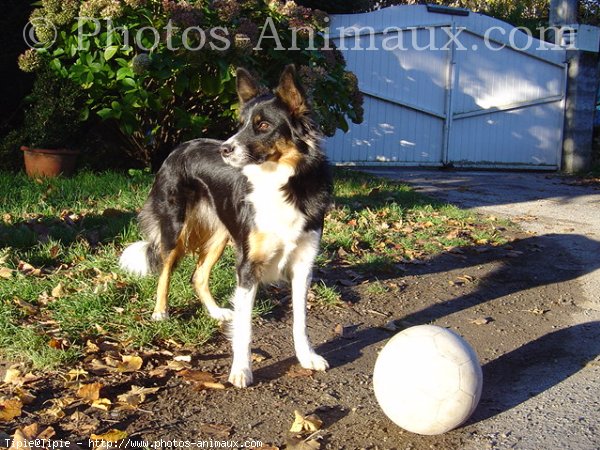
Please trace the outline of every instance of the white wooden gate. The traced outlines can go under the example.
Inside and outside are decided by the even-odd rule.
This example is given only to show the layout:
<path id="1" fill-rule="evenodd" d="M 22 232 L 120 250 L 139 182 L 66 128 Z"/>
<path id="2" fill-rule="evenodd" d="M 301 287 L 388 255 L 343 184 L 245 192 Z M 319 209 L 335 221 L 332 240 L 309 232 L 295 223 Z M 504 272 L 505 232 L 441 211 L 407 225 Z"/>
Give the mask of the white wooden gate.
<path id="1" fill-rule="evenodd" d="M 429 12 L 425 5 L 392 7 L 370 13 L 332 16 L 329 39 L 344 53 L 348 68 L 358 76 L 360 89 L 364 95 L 365 116 L 363 124 L 352 124 L 347 134 L 340 131 L 325 142 L 329 157 L 335 164 L 372 165 L 441 166 L 540 169 L 560 169 L 566 81 L 565 50 L 558 46 L 538 40 L 504 22 L 476 13 L 462 16 Z"/>

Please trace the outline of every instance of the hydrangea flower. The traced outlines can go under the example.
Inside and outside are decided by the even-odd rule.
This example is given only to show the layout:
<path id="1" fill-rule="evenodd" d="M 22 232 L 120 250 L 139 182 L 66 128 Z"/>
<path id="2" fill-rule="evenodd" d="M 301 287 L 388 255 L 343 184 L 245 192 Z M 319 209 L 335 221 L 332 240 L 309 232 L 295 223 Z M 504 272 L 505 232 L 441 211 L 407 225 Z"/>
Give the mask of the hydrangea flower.
<path id="1" fill-rule="evenodd" d="M 151 59 L 149 55 L 145 53 L 141 53 L 134 56 L 132 60 L 132 69 L 134 73 L 140 75 L 146 72 L 150 68 L 151 64 Z"/>
<path id="2" fill-rule="evenodd" d="M 18 65 L 21 70 L 29 73 L 34 72 L 40 69 L 43 65 L 43 59 L 37 50 L 33 49 L 28 49 L 22 54 L 18 58 Z"/>
<path id="3" fill-rule="evenodd" d="M 217 12 L 219 19 L 225 22 L 231 22 L 239 16 L 241 11 L 241 7 L 237 0 L 213 0 L 212 5 Z"/>
<path id="4" fill-rule="evenodd" d="M 201 10 L 187 1 L 163 0 L 163 10 L 170 15 L 170 19 L 176 24 L 185 28 L 186 28 L 198 25 L 202 21 L 203 15 Z"/>
<path id="5" fill-rule="evenodd" d="M 87 0 L 81 4 L 79 14 L 83 17 L 90 17 L 95 18 L 100 17 L 106 19 L 115 19 L 121 17 L 124 13 L 122 4 L 120 0 Z"/>
<path id="6" fill-rule="evenodd" d="M 79 7 L 79 0 L 42 0 L 41 5 L 43 9 L 43 13 L 44 17 L 57 26 L 62 26 L 67 24 L 76 17 Z"/>

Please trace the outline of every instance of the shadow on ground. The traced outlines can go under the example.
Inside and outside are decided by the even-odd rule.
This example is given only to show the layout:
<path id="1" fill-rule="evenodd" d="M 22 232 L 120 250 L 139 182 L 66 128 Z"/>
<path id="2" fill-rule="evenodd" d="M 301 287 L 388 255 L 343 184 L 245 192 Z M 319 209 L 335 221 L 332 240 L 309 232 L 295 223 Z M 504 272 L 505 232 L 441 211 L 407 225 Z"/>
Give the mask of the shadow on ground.
<path id="1" fill-rule="evenodd" d="M 426 307 L 401 317 L 392 317 L 400 324 L 407 326 L 433 322 L 471 308 L 476 308 L 499 299 L 544 286 L 556 286 L 557 297 L 562 283 L 574 280 L 584 274 L 597 270 L 600 265 L 586 266 L 570 259 L 570 255 L 563 251 L 563 244 L 594 247 L 600 255 L 600 244 L 583 236 L 562 234 L 552 234 L 525 238 L 514 244 L 514 249 L 492 248 L 465 248 L 463 254 L 443 253 L 429 260 L 423 265 L 406 267 L 405 275 L 427 275 L 457 270 L 467 270 L 484 264 L 497 263 L 497 269 L 479 281 L 475 289 L 463 295 L 453 296 L 450 288 L 445 299 L 431 299 Z M 600 322 L 591 322 L 584 324 L 557 330 L 534 339 L 513 350 L 487 362 L 483 367 L 485 383 L 480 406 L 471 421 L 481 421 L 507 410 L 555 386 L 580 370 L 600 354 Z M 390 333 L 379 327 L 366 327 L 349 336 L 336 337 L 319 346 L 316 351 L 327 358 L 332 368 L 339 368 L 351 364 L 363 356 L 365 351 L 372 351 L 372 346 L 390 338 Z M 283 376 L 295 362 L 295 358 L 288 358 L 255 371 L 257 379 L 272 380 Z M 369 277 L 369 271 L 358 265 L 349 269 Z M 381 281 L 384 277 L 378 275 L 376 279 Z M 505 308 L 515 308 L 520 305 L 512 305 Z M 587 343 L 583 349 L 580 344 Z"/>

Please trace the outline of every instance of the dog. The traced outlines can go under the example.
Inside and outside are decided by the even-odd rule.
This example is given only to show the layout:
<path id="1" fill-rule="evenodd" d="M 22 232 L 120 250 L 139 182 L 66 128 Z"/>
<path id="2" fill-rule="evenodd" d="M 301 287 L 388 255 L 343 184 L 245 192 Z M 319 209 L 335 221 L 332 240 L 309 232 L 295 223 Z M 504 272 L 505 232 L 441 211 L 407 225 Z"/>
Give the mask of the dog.
<path id="1" fill-rule="evenodd" d="M 312 268 L 319 249 L 325 214 L 331 202 L 332 184 L 329 162 L 321 149 L 318 128 L 311 118 L 308 101 L 297 79 L 294 65 L 289 65 L 283 70 L 277 87 L 270 93 L 262 93 L 259 84 L 246 69 L 237 69 L 236 84 L 240 107 L 240 124 L 237 132 L 227 140 L 196 139 L 183 143 L 169 155 L 157 173 L 148 198 L 137 218 L 145 240 L 127 246 L 119 260 L 123 269 L 140 276 L 159 273 L 156 302 L 152 320 L 168 319 L 168 292 L 171 275 L 178 260 L 187 253 L 195 253 L 198 257 L 192 280 L 196 293 L 213 318 L 230 323 L 233 358 L 229 382 L 238 388 L 252 384 L 251 353 L 252 309 L 258 286 L 262 283 L 290 282 L 292 290 L 294 351 L 302 367 L 320 371 L 328 369 L 328 362 L 314 351 L 306 334 L 306 299 L 312 276 Z M 211 270 L 230 241 L 236 249 L 236 288 L 232 299 L 233 311 L 218 306 L 209 291 L 209 277 Z"/>

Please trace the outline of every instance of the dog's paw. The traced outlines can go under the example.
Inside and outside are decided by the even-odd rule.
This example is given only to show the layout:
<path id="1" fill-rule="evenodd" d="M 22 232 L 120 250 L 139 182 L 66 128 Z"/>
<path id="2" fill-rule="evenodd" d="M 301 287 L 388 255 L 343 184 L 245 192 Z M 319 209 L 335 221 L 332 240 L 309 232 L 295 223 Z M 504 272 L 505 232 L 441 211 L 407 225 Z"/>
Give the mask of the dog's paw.
<path id="1" fill-rule="evenodd" d="M 229 383 L 239 388 L 244 388 L 252 384 L 253 380 L 253 377 L 251 369 L 247 368 L 237 370 L 233 369 L 232 370 L 228 379 Z"/>
<path id="2" fill-rule="evenodd" d="M 327 360 L 316 353 L 312 352 L 312 353 L 298 357 L 300 363 L 303 368 L 318 371 L 326 371 L 329 367 Z"/>
<path id="3" fill-rule="evenodd" d="M 232 310 L 227 308 L 214 308 L 216 309 L 209 310 L 209 315 L 214 319 L 223 322 L 231 321 L 233 318 L 233 314 L 234 314 Z"/>
<path id="4" fill-rule="evenodd" d="M 151 317 L 153 321 L 161 321 L 165 320 L 169 318 L 169 315 L 167 311 L 154 311 Z"/>

